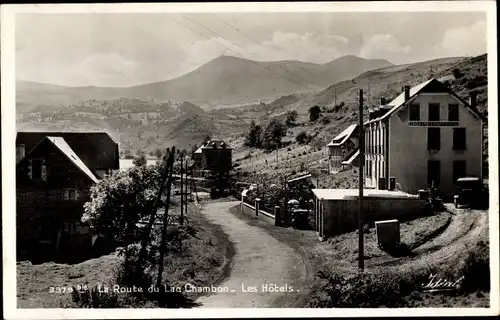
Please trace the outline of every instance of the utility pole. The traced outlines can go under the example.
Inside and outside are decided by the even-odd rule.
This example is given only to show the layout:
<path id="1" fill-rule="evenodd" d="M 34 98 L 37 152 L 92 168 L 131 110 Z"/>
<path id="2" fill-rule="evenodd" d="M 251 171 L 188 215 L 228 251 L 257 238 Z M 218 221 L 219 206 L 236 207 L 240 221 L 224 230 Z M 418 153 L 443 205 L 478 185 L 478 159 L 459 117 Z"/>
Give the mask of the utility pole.
<path id="1" fill-rule="evenodd" d="M 184 217 L 183 215 L 184 213 L 184 181 L 182 177 L 183 175 L 182 171 L 184 171 L 184 160 L 181 156 L 181 167 L 180 171 L 181 175 L 181 218 L 179 222 L 182 226 L 182 221 Z"/>
<path id="2" fill-rule="evenodd" d="M 368 79 L 368 98 L 367 102 L 369 107 L 370 107 L 370 99 L 371 95 L 370 88 L 370 82 Z"/>
<path id="3" fill-rule="evenodd" d="M 149 238 L 157 213 L 158 208 L 160 203 L 161 203 L 161 199 L 167 178 L 174 160 L 175 147 L 174 146 L 171 152 L 167 147 L 166 151 L 166 155 L 162 158 L 166 163 L 165 169 L 163 173 L 162 178 L 156 199 L 150 214 L 150 219 L 147 226 L 141 243 L 141 247 L 138 260 L 138 266 L 142 265 L 146 257 L 147 252 L 146 249 Z M 140 268 L 135 269 L 139 270 Z"/>
<path id="4" fill-rule="evenodd" d="M 159 288 L 161 284 L 162 280 L 162 275 L 164 267 L 164 258 L 166 249 L 167 241 L 168 212 L 170 203 L 171 188 L 174 159 L 175 151 L 175 147 L 172 147 L 172 152 L 170 165 L 169 170 L 169 175 L 167 185 L 167 197 L 165 206 L 165 210 L 163 222 L 162 235 L 160 250 L 160 256 L 158 264 L 158 269 L 157 288 Z"/>
<path id="5" fill-rule="evenodd" d="M 359 236 L 358 245 L 358 266 L 360 271 L 364 271 L 364 250 L 363 217 L 363 189 L 364 183 L 363 184 L 364 147 L 364 141 L 363 118 L 363 91 L 364 90 L 360 89 L 359 94 L 359 151 L 360 149 L 359 158 L 359 188 L 358 211 L 358 232 Z"/>
<path id="6" fill-rule="evenodd" d="M 185 168 L 184 173 L 185 171 L 185 190 L 184 199 L 185 206 L 184 215 L 187 216 L 188 202 L 188 194 L 189 196 L 188 187 L 189 183 L 188 182 L 188 162 L 186 158 L 185 164 Z M 185 217 L 181 216 L 181 226 L 184 222 L 184 218 Z"/>

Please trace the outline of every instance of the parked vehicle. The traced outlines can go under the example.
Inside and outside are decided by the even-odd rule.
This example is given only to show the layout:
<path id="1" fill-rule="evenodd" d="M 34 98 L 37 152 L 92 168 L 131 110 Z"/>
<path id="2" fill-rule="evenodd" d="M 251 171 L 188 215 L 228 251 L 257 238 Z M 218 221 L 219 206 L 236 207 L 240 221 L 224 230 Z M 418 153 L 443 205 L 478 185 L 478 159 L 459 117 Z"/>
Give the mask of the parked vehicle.
<path id="1" fill-rule="evenodd" d="M 457 179 L 457 192 L 454 196 L 454 202 L 455 208 L 459 208 L 461 206 L 466 206 L 472 208 L 480 208 L 487 207 L 488 202 L 487 193 L 478 177 L 466 177 Z"/>

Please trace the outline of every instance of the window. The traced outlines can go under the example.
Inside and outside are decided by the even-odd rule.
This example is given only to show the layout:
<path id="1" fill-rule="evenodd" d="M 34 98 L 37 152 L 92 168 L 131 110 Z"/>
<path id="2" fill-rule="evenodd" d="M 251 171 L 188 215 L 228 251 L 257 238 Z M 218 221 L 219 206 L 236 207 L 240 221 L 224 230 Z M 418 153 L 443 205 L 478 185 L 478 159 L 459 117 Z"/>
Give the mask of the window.
<path id="1" fill-rule="evenodd" d="M 31 166 L 32 179 L 41 179 L 42 177 L 42 160 L 38 159 L 34 159 L 31 163 L 32 163 Z"/>
<path id="2" fill-rule="evenodd" d="M 420 105 L 418 104 L 411 104 L 410 107 L 410 116 L 409 121 L 420 121 Z"/>
<path id="3" fill-rule="evenodd" d="M 459 121 L 459 109 L 458 104 L 449 104 L 448 107 L 448 121 Z"/>
<path id="4" fill-rule="evenodd" d="M 429 105 L 429 109 L 428 120 L 431 121 L 439 121 L 440 119 L 440 107 L 439 103 L 430 103 Z"/>
<path id="5" fill-rule="evenodd" d="M 23 157 L 24 159 L 25 153 L 25 145 L 23 144 L 21 144 L 16 146 L 16 162 L 19 162 Z"/>
<path id="6" fill-rule="evenodd" d="M 440 128 L 428 128 L 428 150 L 440 150 Z"/>
<path id="7" fill-rule="evenodd" d="M 428 160 L 427 173 L 427 181 L 429 186 L 431 186 L 433 181 L 436 188 L 437 187 L 438 187 L 440 183 L 440 161 L 430 160 L 429 162 Z"/>
<path id="8" fill-rule="evenodd" d="M 465 150 L 466 148 L 466 129 L 464 128 L 454 128 L 453 131 L 453 150 Z"/>
<path id="9" fill-rule="evenodd" d="M 457 161 L 453 161 L 453 184 L 455 184 L 459 178 L 466 177 L 466 161 L 464 160 L 455 160 Z"/>
<path id="10" fill-rule="evenodd" d="M 77 200 L 78 198 L 78 194 L 76 190 L 74 189 L 70 189 L 66 191 L 66 199 L 69 200 Z"/>

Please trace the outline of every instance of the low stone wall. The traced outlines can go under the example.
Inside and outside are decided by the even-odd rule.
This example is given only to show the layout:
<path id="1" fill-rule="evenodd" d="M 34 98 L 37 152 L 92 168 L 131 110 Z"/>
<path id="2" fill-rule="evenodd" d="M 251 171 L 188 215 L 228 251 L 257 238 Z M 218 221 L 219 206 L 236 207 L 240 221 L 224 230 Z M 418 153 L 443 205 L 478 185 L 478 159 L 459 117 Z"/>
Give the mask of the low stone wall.
<path id="1" fill-rule="evenodd" d="M 278 221 L 275 217 L 275 215 L 274 215 L 262 210 L 257 210 L 258 205 L 258 201 L 255 202 L 257 203 L 253 206 L 247 203 L 242 200 L 241 203 L 241 212 L 253 217 L 257 217 L 260 221 L 261 220 L 265 221 L 273 225 L 279 225 Z"/>

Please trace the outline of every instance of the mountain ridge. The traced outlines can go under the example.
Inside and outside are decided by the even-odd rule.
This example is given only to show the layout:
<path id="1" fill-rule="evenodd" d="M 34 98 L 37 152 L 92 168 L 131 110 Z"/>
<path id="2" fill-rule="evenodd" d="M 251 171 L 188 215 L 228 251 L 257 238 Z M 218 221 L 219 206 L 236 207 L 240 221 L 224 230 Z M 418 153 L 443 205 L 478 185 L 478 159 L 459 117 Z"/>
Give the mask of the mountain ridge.
<path id="1" fill-rule="evenodd" d="M 222 55 L 183 75 L 172 79 L 126 87 L 78 86 L 74 87 L 24 80 L 16 80 L 17 90 L 16 94 L 21 104 L 21 112 L 33 105 L 42 105 L 75 103 L 82 100 L 95 99 L 115 99 L 121 97 L 163 101 L 167 100 L 188 101 L 198 105 L 207 105 L 213 107 L 222 104 L 236 104 L 276 98 L 282 95 L 300 92 L 307 92 L 323 89 L 339 81 L 349 79 L 363 72 L 394 65 L 386 60 L 371 60 L 357 57 L 355 62 L 341 64 L 334 61 L 347 61 L 341 57 L 324 64 L 318 64 L 293 60 L 273 61 L 255 61 L 234 56 Z"/>

